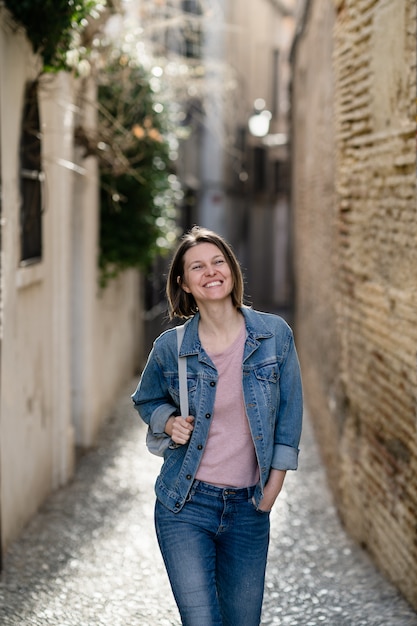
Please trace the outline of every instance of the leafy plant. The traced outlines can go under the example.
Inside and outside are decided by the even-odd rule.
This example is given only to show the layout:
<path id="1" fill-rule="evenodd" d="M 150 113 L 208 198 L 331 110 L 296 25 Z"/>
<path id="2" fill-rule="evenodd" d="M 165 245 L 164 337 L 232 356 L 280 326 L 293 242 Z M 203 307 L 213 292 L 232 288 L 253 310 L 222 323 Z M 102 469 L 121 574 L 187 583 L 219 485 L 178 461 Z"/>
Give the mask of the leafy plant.
<path id="1" fill-rule="evenodd" d="M 102 7 L 102 3 L 95 0 L 4 0 L 5 4 L 17 22 L 24 26 L 28 37 L 32 44 L 34 51 L 42 55 L 45 70 L 56 70 L 66 68 L 66 55 L 71 46 L 74 31 L 80 30 L 88 24 L 87 19 L 98 7 Z"/>
<path id="2" fill-rule="evenodd" d="M 109 279 L 128 267 L 148 268 L 155 255 L 169 250 L 176 236 L 175 216 L 176 212 L 175 205 L 181 194 L 177 179 L 171 170 L 169 134 L 164 126 L 165 118 L 162 105 L 155 102 L 147 75 L 141 67 L 122 55 L 109 65 L 102 77 L 98 92 L 99 108 L 99 135 L 95 152 L 99 159 L 101 184 L 100 203 L 100 254 L 101 284 L 105 285 Z"/>
<path id="3" fill-rule="evenodd" d="M 168 117 L 162 103 L 155 101 L 150 78 L 134 58 L 126 52 L 126 41 L 111 44 L 104 38 L 105 43 L 100 52 L 97 47 L 95 52 L 101 55 L 97 76 L 98 84 L 98 130 L 93 134 L 80 127 L 76 129 L 75 138 L 78 144 L 85 148 L 85 156 L 92 154 L 98 158 L 100 173 L 100 248 L 99 261 L 101 286 L 105 286 L 110 279 L 128 267 L 147 268 L 155 256 L 169 249 L 176 238 L 175 206 L 181 195 L 178 180 L 171 170 L 169 130 L 165 125 Z M 88 17 L 97 18 L 105 2 L 108 9 L 115 9 L 116 0 L 28 0 L 4 0 L 16 20 L 24 26 L 36 52 L 43 56 L 44 72 L 76 68 L 79 75 L 82 62 L 89 67 L 87 47 L 94 37 L 96 26 L 89 23 Z"/>

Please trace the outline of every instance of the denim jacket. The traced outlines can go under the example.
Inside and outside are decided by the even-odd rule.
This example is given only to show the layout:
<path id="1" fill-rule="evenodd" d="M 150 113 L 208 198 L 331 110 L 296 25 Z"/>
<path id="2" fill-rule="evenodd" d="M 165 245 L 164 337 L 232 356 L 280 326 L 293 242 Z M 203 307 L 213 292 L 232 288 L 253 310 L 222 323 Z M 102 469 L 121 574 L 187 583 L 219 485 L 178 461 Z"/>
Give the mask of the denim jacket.
<path id="1" fill-rule="evenodd" d="M 259 505 L 271 468 L 283 470 L 297 469 L 298 457 L 298 447 L 301 434 L 303 403 L 300 369 L 292 332 L 286 322 L 278 316 L 243 307 L 241 311 L 244 315 L 247 333 L 242 366 L 242 378 L 244 401 L 260 472 L 260 480 L 255 491 L 255 503 Z M 185 322 L 185 331 L 180 354 L 187 357 L 187 379 L 190 413 L 195 419 L 192 435 L 187 445 L 167 447 L 164 453 L 164 461 L 155 486 L 157 498 L 173 512 L 179 512 L 185 503 L 205 448 L 214 406 L 217 380 L 217 370 L 202 346 L 198 334 L 199 313 Z M 171 415 L 179 412 L 178 356 L 175 329 L 169 329 L 160 335 L 155 341 L 137 388 L 132 397 L 136 409 L 153 434 L 158 437 L 169 437 L 164 432 L 166 422 Z"/>

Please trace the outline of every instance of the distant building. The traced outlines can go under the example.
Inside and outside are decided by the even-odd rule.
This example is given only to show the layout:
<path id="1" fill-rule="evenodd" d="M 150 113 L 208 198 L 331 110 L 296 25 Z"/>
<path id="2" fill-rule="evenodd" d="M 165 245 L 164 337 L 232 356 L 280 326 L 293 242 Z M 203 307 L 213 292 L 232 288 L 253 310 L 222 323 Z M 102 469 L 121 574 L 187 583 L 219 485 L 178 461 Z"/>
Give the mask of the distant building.
<path id="1" fill-rule="evenodd" d="M 188 139 L 182 141 L 177 166 L 185 194 L 180 221 L 184 230 L 197 223 L 222 233 L 233 245 L 241 261 L 247 281 L 247 290 L 251 303 L 260 308 L 279 310 L 290 316 L 293 298 L 291 220 L 289 209 L 289 182 L 288 119 L 290 72 L 289 55 L 295 27 L 295 1 L 239 0 L 215 1 L 209 4 L 196 0 L 181 2 L 152 2 L 140 0 L 138 13 L 148 39 L 152 40 L 155 55 L 165 60 L 167 73 L 176 74 L 173 80 L 183 100 L 185 116 L 181 123 L 193 130 Z M 257 115 L 260 120 L 267 120 L 266 131 L 256 136 L 249 128 L 249 119 Z M 184 62 L 190 67 L 187 75 Z"/>

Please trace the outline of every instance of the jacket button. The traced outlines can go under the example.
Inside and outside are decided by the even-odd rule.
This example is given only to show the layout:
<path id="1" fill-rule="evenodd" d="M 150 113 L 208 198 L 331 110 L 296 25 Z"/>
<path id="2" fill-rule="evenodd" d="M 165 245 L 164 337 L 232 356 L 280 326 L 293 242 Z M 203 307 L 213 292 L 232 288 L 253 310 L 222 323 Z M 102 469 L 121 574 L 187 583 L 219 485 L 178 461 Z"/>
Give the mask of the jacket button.
<path id="1" fill-rule="evenodd" d="M 211 381 L 210 384 L 211 387 L 214 387 L 216 385 L 215 381 Z"/>
<path id="2" fill-rule="evenodd" d="M 200 443 L 197 447 L 198 450 L 202 450 L 203 448 L 203 447 Z"/>
<path id="3" fill-rule="evenodd" d="M 210 419 L 211 418 L 211 414 L 210 413 L 206 413 L 205 416 L 205 418 Z"/>
<path id="4" fill-rule="evenodd" d="M 180 504 L 181 503 L 177 502 L 176 501 L 175 508 L 179 509 L 180 508 Z"/>
<path id="5" fill-rule="evenodd" d="M 193 475 L 187 474 L 189 475 L 186 475 L 187 480 L 191 480 L 192 476 Z"/>

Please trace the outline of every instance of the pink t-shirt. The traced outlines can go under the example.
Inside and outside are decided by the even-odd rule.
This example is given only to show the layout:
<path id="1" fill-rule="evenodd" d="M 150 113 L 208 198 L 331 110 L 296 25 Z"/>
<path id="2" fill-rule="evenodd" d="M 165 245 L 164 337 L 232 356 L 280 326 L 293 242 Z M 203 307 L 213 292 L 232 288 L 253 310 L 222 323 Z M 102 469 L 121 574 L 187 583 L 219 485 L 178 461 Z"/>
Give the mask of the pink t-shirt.
<path id="1" fill-rule="evenodd" d="M 218 372 L 218 380 L 214 408 L 208 438 L 201 462 L 195 477 L 199 480 L 222 487 L 246 487 L 256 484 L 259 479 L 259 471 L 255 451 L 245 410 L 242 382 L 242 368 L 243 354 L 246 336 L 246 329 L 243 325 L 242 330 L 236 340 L 222 354 L 214 354 L 208 353 Z"/>

